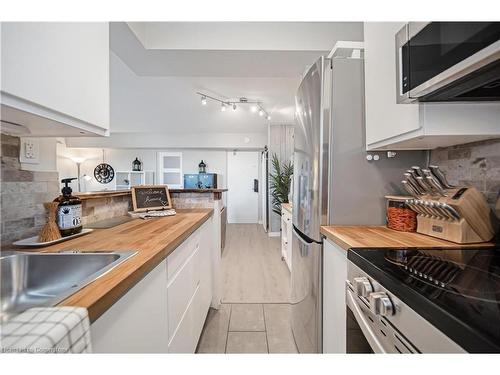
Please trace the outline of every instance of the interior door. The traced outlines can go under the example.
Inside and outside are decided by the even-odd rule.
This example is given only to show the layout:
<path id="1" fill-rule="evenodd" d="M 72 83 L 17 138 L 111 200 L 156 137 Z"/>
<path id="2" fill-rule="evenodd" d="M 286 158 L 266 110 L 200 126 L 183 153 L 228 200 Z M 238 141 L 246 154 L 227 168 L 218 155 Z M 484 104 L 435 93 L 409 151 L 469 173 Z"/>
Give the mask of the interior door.
<path id="1" fill-rule="evenodd" d="M 231 151 L 227 153 L 227 185 L 228 189 L 227 198 L 227 207 L 228 223 L 258 223 L 259 202 L 258 183 L 259 176 L 258 172 L 259 156 L 259 152 L 255 151 Z"/>

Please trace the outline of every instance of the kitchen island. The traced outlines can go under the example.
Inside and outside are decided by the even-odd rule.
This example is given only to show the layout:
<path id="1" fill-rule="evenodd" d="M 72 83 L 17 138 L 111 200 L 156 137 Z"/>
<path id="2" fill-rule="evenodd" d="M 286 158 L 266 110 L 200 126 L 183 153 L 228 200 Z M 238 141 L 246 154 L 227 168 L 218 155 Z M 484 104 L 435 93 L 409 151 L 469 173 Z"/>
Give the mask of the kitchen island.
<path id="1" fill-rule="evenodd" d="M 213 291 L 216 286 L 214 279 L 217 261 L 220 251 L 214 247 L 213 230 L 213 209 L 202 208 L 197 209 L 177 209 L 177 215 L 146 220 L 136 219 L 112 228 L 95 230 L 89 234 L 41 249 L 42 252 L 78 251 L 85 252 L 136 251 L 136 254 L 64 300 L 57 306 L 78 306 L 87 308 L 91 324 L 93 352 L 138 353 L 194 353 L 210 305 L 217 305 L 219 301 Z"/>
<path id="2" fill-rule="evenodd" d="M 55 252 L 71 250 L 76 250 L 84 252 L 99 251 L 137 251 L 137 254 L 60 303 L 59 306 L 79 306 L 87 308 L 91 322 L 96 320 L 124 294 L 163 260 L 185 240 L 213 215 L 213 209 L 186 209 L 180 211 L 174 216 L 167 217 L 150 220 L 135 219 L 127 223 L 109 229 L 95 230 L 90 234 L 41 249 L 42 252 Z"/>

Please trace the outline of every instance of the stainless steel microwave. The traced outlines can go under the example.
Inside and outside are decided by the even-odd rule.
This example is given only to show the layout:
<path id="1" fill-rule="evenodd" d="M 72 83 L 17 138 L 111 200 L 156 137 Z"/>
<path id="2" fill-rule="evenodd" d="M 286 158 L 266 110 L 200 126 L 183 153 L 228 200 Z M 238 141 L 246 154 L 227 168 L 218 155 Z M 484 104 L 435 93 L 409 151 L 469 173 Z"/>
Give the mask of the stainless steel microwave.
<path id="1" fill-rule="evenodd" d="M 396 35 L 397 103 L 409 103 L 417 101 L 438 102 L 463 101 L 500 101 L 500 22 L 409 22 Z"/>

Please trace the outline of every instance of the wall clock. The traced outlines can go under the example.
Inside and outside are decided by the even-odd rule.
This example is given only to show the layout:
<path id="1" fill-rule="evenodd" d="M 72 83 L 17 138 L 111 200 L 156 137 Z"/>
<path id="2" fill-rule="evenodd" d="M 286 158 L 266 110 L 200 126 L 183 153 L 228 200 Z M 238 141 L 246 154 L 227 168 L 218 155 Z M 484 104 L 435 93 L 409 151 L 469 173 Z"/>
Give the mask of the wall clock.
<path id="1" fill-rule="evenodd" d="M 106 184 L 112 181 L 114 177 L 115 173 L 113 167 L 106 163 L 102 163 L 98 165 L 97 165 L 95 169 L 94 170 L 94 176 L 98 182 L 102 184 Z"/>

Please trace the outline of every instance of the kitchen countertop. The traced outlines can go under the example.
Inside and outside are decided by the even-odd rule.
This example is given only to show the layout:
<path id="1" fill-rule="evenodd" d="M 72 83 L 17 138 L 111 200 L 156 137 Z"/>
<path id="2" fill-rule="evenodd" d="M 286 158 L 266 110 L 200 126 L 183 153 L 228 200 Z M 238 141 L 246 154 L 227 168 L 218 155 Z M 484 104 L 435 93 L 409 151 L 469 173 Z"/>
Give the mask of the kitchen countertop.
<path id="1" fill-rule="evenodd" d="M 131 250 L 138 251 L 135 255 L 80 290 L 60 303 L 59 306 L 80 306 L 88 309 L 90 321 L 94 321 L 108 309 L 139 281 L 163 260 L 180 244 L 191 234 L 213 215 L 213 209 L 177 209 L 177 215 L 149 220 L 136 219 L 109 229 L 95 230 L 90 234 L 38 250 L 44 252 L 57 252 L 63 250 L 98 251 L 120 251 Z"/>
<path id="2" fill-rule="evenodd" d="M 417 247 L 440 248 L 469 248 L 488 247 L 495 246 L 491 242 L 476 244 L 458 244 L 421 234 L 417 233 L 395 231 L 384 226 L 354 226 L 335 225 L 331 226 L 321 226 L 321 233 L 327 238 L 341 247 L 346 250 L 357 247 L 371 248 L 384 247 Z"/>

